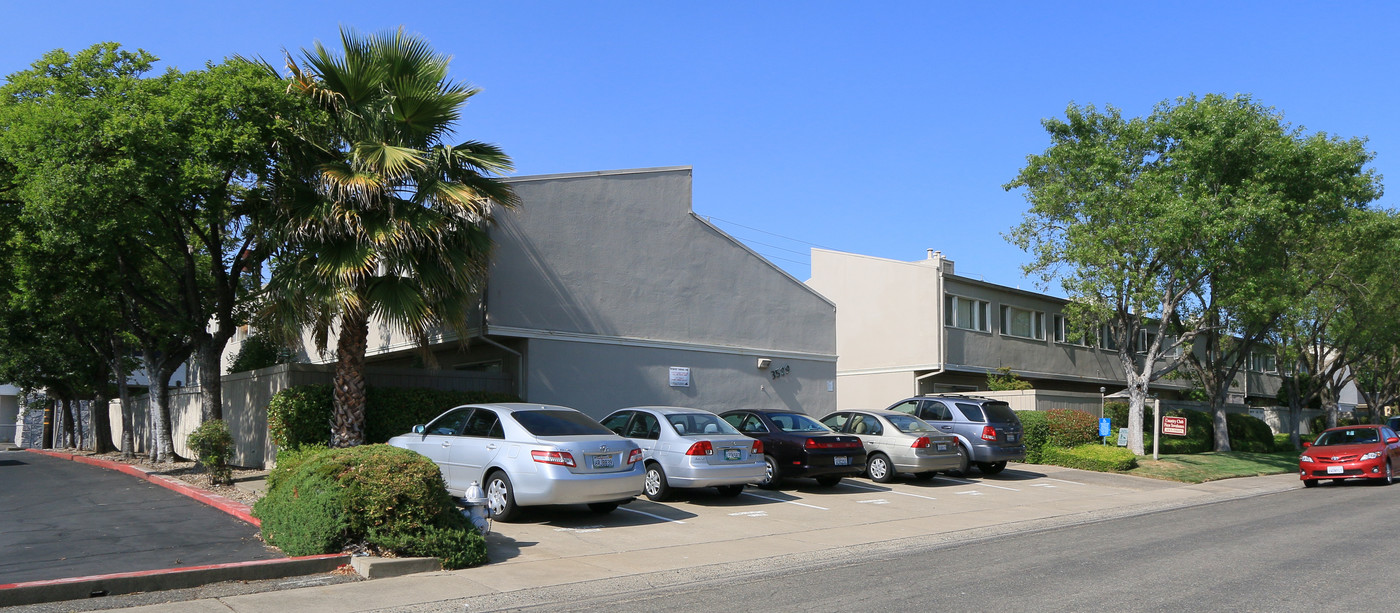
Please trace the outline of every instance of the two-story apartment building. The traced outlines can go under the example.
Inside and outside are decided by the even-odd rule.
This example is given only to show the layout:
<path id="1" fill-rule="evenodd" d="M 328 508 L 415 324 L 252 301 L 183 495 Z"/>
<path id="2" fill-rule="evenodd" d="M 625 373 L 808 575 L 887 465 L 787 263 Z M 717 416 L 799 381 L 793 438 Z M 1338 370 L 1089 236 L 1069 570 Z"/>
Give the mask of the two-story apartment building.
<path id="1" fill-rule="evenodd" d="M 1075 336 L 1063 313 L 1067 300 L 957 275 L 953 261 L 930 249 L 926 260 L 902 261 L 820 249 L 812 249 L 812 277 L 807 284 L 837 304 L 838 405 L 842 407 L 881 407 L 910 394 L 985 391 L 988 371 L 1007 368 L 1039 389 L 1096 394 L 1121 390 L 1125 381 L 1115 348 L 1105 334 L 1087 343 Z M 1275 367 L 1261 357 L 1236 378 L 1232 402 L 1272 405 L 1280 383 Z M 1152 391 L 1165 399 L 1176 398 L 1191 385 L 1182 379 L 1153 381 Z"/>

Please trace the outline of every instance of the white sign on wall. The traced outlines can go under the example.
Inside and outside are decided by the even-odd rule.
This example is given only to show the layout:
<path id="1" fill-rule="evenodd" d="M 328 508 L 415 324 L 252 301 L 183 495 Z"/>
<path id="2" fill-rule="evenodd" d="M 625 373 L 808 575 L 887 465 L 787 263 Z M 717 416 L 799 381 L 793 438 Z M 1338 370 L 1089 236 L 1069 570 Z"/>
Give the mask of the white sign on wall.
<path id="1" fill-rule="evenodd" d="M 690 387 L 691 371 L 689 367 L 670 367 L 669 372 L 669 385 L 672 387 Z"/>

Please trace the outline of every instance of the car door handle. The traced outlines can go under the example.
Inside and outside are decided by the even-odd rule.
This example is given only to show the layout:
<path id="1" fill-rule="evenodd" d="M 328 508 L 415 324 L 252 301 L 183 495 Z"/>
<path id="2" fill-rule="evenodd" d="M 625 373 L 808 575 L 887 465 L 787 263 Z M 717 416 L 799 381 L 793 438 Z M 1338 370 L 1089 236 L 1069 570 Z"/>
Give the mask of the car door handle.
<path id="1" fill-rule="evenodd" d="M 940 426 L 941 429 L 946 430 L 951 430 L 954 428 L 951 426 Z"/>
<path id="2" fill-rule="evenodd" d="M 446 448 L 451 446 L 451 442 L 449 441 L 445 441 L 441 443 L 441 447 Z"/>
<path id="3" fill-rule="evenodd" d="M 493 450 L 497 449 L 497 445 L 495 444 L 488 444 L 486 447 L 487 450 Z"/>

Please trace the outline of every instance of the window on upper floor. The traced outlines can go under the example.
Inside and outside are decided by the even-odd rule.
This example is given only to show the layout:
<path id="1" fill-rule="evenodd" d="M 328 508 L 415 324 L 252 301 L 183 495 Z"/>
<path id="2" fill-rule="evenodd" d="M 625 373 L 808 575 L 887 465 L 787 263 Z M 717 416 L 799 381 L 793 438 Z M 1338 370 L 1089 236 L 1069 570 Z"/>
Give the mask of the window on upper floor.
<path id="1" fill-rule="evenodd" d="M 1114 351 L 1118 350 L 1118 344 L 1112 333 L 1110 326 L 1106 325 L 1101 325 L 1098 331 L 1097 346 L 1102 349 Z"/>
<path id="2" fill-rule="evenodd" d="M 1258 372 L 1271 373 L 1275 373 L 1278 371 L 1277 367 L 1276 356 L 1271 353 L 1256 352 L 1251 354 L 1251 370 Z"/>
<path id="3" fill-rule="evenodd" d="M 1000 331 L 1002 335 L 1041 340 L 1045 339 L 1044 313 L 1007 305 L 1001 305 L 1000 310 Z"/>
<path id="4" fill-rule="evenodd" d="M 1082 346 L 1087 345 L 1082 332 L 1077 333 L 1073 332 L 1066 316 L 1062 314 L 1052 314 L 1052 330 L 1053 340 L 1058 343 L 1064 343 Z"/>
<path id="5" fill-rule="evenodd" d="M 983 301 L 949 294 L 945 299 L 945 325 L 964 329 L 989 332 L 990 303 Z"/>

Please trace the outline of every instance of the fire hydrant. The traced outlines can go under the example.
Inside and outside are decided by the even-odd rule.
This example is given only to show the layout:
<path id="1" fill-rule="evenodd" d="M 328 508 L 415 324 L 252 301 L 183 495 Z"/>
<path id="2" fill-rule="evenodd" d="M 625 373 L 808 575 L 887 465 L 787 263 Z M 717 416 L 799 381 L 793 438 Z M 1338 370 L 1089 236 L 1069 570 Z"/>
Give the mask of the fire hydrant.
<path id="1" fill-rule="evenodd" d="M 484 536 L 490 532 L 489 510 L 485 494 L 477 482 L 472 481 L 466 490 L 462 500 L 465 508 L 462 512 L 478 530 Z"/>

